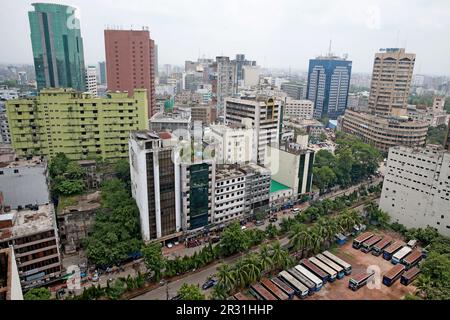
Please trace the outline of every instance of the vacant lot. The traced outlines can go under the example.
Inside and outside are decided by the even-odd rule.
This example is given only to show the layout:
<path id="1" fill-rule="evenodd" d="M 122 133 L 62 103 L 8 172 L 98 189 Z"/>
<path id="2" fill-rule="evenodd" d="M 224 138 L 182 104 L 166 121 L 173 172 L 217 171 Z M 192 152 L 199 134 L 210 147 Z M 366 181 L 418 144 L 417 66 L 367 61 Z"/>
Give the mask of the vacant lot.
<path id="1" fill-rule="evenodd" d="M 336 249 L 331 251 L 338 256 L 352 265 L 352 275 L 346 276 L 341 280 L 337 280 L 333 283 L 326 283 L 323 289 L 307 299 L 320 300 L 400 300 L 408 293 L 416 291 L 413 285 L 403 286 L 398 279 L 390 288 L 382 284 L 382 276 L 394 266 L 390 262 L 383 259 L 382 256 L 376 257 L 370 253 L 366 254 L 358 250 L 352 248 L 352 242 L 348 241 L 345 245 Z M 355 292 L 348 288 L 348 283 L 351 276 L 361 272 L 365 272 L 369 266 L 373 266 L 378 267 L 380 271 L 379 280 L 379 285 L 372 289 L 366 286 Z M 375 233 L 381 235 L 388 235 L 394 238 L 399 239 L 397 234 L 376 231 Z"/>

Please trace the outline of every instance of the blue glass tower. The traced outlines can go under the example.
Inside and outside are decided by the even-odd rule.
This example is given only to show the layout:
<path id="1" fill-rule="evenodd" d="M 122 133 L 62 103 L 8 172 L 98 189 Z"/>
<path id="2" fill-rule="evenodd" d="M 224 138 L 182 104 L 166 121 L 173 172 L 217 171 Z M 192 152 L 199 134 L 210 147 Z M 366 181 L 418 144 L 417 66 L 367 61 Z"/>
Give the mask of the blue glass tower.
<path id="1" fill-rule="evenodd" d="M 309 65 L 307 91 L 307 99 L 314 102 L 314 118 L 319 119 L 326 117 L 331 119 L 335 119 L 339 116 L 344 114 L 347 104 L 351 73 L 352 62 L 335 56 L 327 56 L 309 60 Z"/>

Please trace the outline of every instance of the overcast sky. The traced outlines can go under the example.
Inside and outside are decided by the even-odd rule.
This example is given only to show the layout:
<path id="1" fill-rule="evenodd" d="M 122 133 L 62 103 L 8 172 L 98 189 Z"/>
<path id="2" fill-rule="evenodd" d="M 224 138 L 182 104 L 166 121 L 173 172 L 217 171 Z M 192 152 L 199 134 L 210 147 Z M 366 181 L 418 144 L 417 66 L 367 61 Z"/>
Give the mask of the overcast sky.
<path id="1" fill-rule="evenodd" d="M 165 63 L 183 65 L 185 60 L 194 60 L 201 56 L 211 57 L 226 55 L 234 57 L 235 53 L 242 53 L 264 67 L 307 69 L 308 59 L 328 51 L 329 42 L 332 38 L 332 51 L 338 54 L 348 53 L 355 72 L 371 72 L 374 53 L 383 47 L 406 47 L 407 51 L 417 54 L 415 73 L 450 75 L 450 0 L 326 0 L 320 1 L 288 0 L 65 0 L 55 0 L 47 2 L 67 4 L 79 8 L 86 63 L 93 64 L 105 59 L 103 31 L 108 24 L 126 28 L 148 26 L 152 37 L 158 45 L 160 66 Z M 38 1 L 18 0 L 0 0 L 0 38 L 2 42 L 0 52 L 0 63 L 32 63 L 32 52 L 27 11 L 32 10 L 31 3 Z"/>

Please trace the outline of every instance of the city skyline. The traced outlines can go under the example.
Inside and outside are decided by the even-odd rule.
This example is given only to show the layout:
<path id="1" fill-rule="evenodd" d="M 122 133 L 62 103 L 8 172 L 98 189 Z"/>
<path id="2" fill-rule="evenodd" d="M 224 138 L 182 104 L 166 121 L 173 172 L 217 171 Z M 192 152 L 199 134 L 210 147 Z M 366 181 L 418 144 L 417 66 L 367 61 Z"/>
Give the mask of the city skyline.
<path id="1" fill-rule="evenodd" d="M 355 1 L 328 3 L 319 2 L 313 4 L 284 1 L 280 3 L 247 1 L 238 4 L 232 2 L 211 4 L 207 0 L 174 2 L 152 1 L 151 6 L 145 2 L 136 0 L 120 3 L 97 0 L 95 8 L 104 8 L 104 14 L 98 16 L 92 1 L 71 0 L 67 1 L 51 1 L 51 3 L 67 4 L 78 8 L 85 48 L 85 58 L 87 65 L 106 60 L 103 41 L 98 41 L 107 27 L 119 27 L 126 29 L 140 30 L 144 26 L 148 26 L 153 39 L 159 44 L 159 65 L 167 64 L 182 65 L 185 60 L 193 60 L 204 55 L 211 58 L 222 55 L 233 57 L 237 54 L 243 53 L 255 60 L 263 67 L 307 70 L 309 59 L 327 53 L 330 39 L 332 43 L 332 51 L 339 55 L 348 54 L 353 63 L 354 73 L 371 72 L 373 56 L 381 47 L 405 47 L 410 52 L 417 53 L 416 74 L 449 75 L 450 63 L 446 57 L 450 52 L 450 45 L 443 40 L 450 29 L 449 2 L 439 1 L 429 4 L 407 2 L 408 10 L 404 10 L 405 1 L 390 4 L 386 1 L 373 1 L 361 4 Z M 34 1 L 24 0 L 5 3 L 7 15 L 0 20 L 0 30 L 9 30 L 3 37 L 11 39 L 8 48 L 0 53 L 0 63 L 32 63 L 32 53 L 27 20 L 27 13 Z M 12 30 L 8 25 L 17 25 Z M 292 42 L 298 36 L 298 43 Z M 272 21 L 265 24 L 259 21 Z M 220 16 L 216 12 L 224 12 Z"/>

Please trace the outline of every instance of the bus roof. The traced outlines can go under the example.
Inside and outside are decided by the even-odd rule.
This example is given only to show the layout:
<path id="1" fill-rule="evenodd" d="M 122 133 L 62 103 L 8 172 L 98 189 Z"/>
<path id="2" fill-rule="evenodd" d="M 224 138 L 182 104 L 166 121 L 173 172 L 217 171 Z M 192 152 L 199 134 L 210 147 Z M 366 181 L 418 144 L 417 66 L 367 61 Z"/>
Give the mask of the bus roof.
<path id="1" fill-rule="evenodd" d="M 285 279 L 291 285 L 295 287 L 294 289 L 301 291 L 303 293 L 309 291 L 309 289 L 299 281 L 286 271 L 283 271 L 279 273 L 279 276 Z"/>
<path id="2" fill-rule="evenodd" d="M 403 277 L 409 280 L 410 279 L 414 277 L 419 273 L 422 271 L 417 267 L 414 267 L 404 273 L 402 276 Z"/>
<path id="3" fill-rule="evenodd" d="M 353 240 L 356 241 L 362 242 L 372 237 L 374 234 L 370 232 L 366 232 L 360 235 L 356 238 Z"/>
<path id="4" fill-rule="evenodd" d="M 318 267 L 326 272 L 331 276 L 334 277 L 337 275 L 337 271 L 336 271 L 328 266 L 326 264 L 314 257 L 311 257 L 309 260 L 310 262 L 314 264 Z"/>
<path id="5" fill-rule="evenodd" d="M 396 277 L 397 275 L 405 270 L 405 266 L 401 264 L 397 264 L 388 271 L 384 276 L 390 279 L 392 279 Z"/>
<path id="6" fill-rule="evenodd" d="M 415 250 L 410 253 L 410 254 L 405 257 L 403 261 L 406 263 L 411 264 L 415 262 L 422 257 L 422 252 L 419 250 Z"/>
<path id="7" fill-rule="evenodd" d="M 337 256 L 328 251 L 324 251 L 323 254 L 325 256 L 332 260 L 346 269 L 351 268 L 351 265 Z"/>
<path id="8" fill-rule="evenodd" d="M 340 272 L 344 271 L 344 268 L 341 266 L 337 264 L 330 259 L 323 255 L 323 254 L 320 254 L 316 255 L 317 258 L 338 272 Z"/>
<path id="9" fill-rule="evenodd" d="M 309 289 L 315 290 L 316 286 L 316 284 L 311 280 L 296 269 L 294 268 L 292 268 L 287 271 L 296 278 L 302 283 Z"/>
<path id="10" fill-rule="evenodd" d="M 312 263 L 306 259 L 303 259 L 300 261 L 302 265 L 303 265 L 310 270 L 319 276 L 323 278 L 327 278 L 329 275 L 328 273 L 321 269 L 317 266 Z"/>
<path id="11" fill-rule="evenodd" d="M 367 273 L 365 272 L 357 274 L 353 276 L 352 276 L 351 280 L 353 280 L 358 283 L 370 277 L 374 274 L 373 270 L 371 273 Z"/>
<path id="12" fill-rule="evenodd" d="M 278 287 L 271 281 L 267 278 L 264 278 L 261 280 L 261 284 L 265 287 L 274 295 L 280 300 L 288 300 L 289 297 Z"/>
<path id="13" fill-rule="evenodd" d="M 319 286 L 323 284 L 322 280 L 320 279 L 310 271 L 304 267 L 300 265 L 298 265 L 294 267 L 296 269 L 303 274 L 309 279 L 314 282 L 317 286 Z"/>
<path id="14" fill-rule="evenodd" d="M 275 277 L 270 280 L 275 284 L 282 290 L 289 295 L 293 295 L 295 292 L 293 289 L 281 280 L 280 279 Z"/>
<path id="15" fill-rule="evenodd" d="M 372 246 L 376 244 L 378 242 L 383 239 L 383 237 L 376 235 L 363 242 L 363 244 L 361 245 L 366 246 Z"/>
<path id="16" fill-rule="evenodd" d="M 386 237 L 384 238 L 380 241 L 374 245 L 374 248 L 376 248 L 380 250 L 384 249 L 385 247 L 391 243 L 392 239 L 391 237 Z"/>
<path id="17" fill-rule="evenodd" d="M 276 300 L 278 299 L 260 284 L 258 283 L 254 283 L 256 284 L 251 285 L 251 288 L 259 295 L 265 300 Z"/>
<path id="18" fill-rule="evenodd" d="M 386 252 L 390 254 L 394 253 L 395 252 L 406 245 L 403 241 L 396 241 L 393 243 L 388 247 L 384 250 Z"/>
<path id="19" fill-rule="evenodd" d="M 413 250 L 410 247 L 406 246 L 395 253 L 393 257 L 397 259 L 401 259 L 403 258 L 411 252 Z"/>

